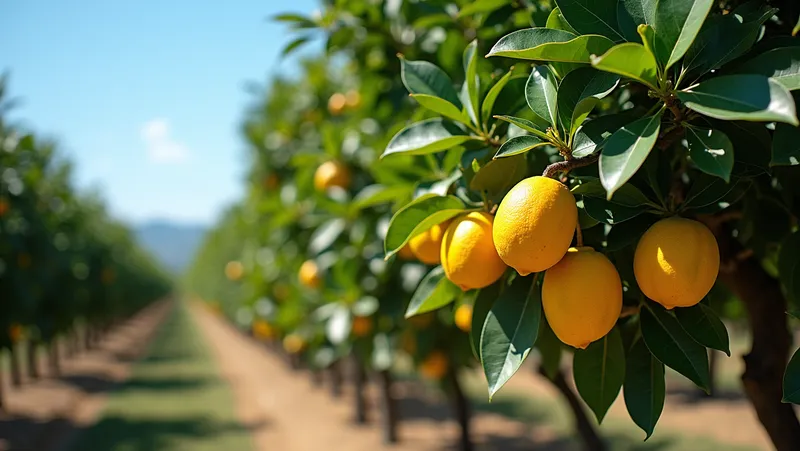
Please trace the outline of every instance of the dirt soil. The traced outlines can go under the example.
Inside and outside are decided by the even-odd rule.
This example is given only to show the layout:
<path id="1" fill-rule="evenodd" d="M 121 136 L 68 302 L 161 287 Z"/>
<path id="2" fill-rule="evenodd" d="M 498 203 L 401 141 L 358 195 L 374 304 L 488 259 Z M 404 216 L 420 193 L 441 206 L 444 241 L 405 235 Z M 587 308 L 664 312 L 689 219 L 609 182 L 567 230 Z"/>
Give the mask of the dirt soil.
<path id="1" fill-rule="evenodd" d="M 44 378 L 37 381 L 24 381 L 20 388 L 10 387 L 8 375 L 3 375 L 3 391 L 5 396 L 6 410 L 0 414 L 0 451 L 66 451 L 78 433 L 95 422 L 105 402 L 107 392 L 126 379 L 131 365 L 144 351 L 150 339 L 173 305 L 166 301 L 151 305 L 109 332 L 93 350 L 83 352 L 71 358 L 62 358 L 61 376 L 57 378 L 50 377 L 45 362 L 41 362 L 40 368 L 44 370 Z"/>

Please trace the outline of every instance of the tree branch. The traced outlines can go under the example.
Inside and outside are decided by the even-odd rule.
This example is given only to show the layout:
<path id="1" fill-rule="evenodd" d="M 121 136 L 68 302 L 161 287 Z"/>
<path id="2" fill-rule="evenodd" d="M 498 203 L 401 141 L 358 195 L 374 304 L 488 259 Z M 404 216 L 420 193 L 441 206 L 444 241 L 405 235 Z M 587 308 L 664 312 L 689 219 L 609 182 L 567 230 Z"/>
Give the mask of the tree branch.
<path id="1" fill-rule="evenodd" d="M 543 172 L 543 177 L 552 177 L 559 172 L 568 172 L 573 169 L 588 166 L 598 161 L 599 157 L 598 153 L 593 155 L 579 159 L 570 159 L 550 164 Z"/>

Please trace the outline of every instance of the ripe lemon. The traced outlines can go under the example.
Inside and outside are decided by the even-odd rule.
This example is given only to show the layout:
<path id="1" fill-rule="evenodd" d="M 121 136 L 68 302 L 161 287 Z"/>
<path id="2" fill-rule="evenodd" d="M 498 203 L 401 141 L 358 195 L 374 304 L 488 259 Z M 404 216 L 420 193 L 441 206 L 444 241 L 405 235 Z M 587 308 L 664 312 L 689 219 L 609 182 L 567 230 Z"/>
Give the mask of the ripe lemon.
<path id="1" fill-rule="evenodd" d="M 287 353 L 294 354 L 298 353 L 304 349 L 305 345 L 305 340 L 300 336 L 296 334 L 288 334 L 283 340 L 282 344 L 283 344 L 284 349 Z"/>
<path id="2" fill-rule="evenodd" d="M 322 282 L 318 267 L 315 262 L 311 260 L 306 260 L 301 266 L 299 272 L 299 280 L 301 284 L 310 288 L 318 288 Z"/>
<path id="3" fill-rule="evenodd" d="M 336 161 L 327 161 L 319 166 L 316 171 L 314 177 L 314 185 L 317 191 L 325 191 L 332 187 L 339 187 L 346 190 L 350 185 L 351 179 L 350 171 L 343 163 Z"/>
<path id="4" fill-rule="evenodd" d="M 534 272 L 545 271 L 560 261 L 569 247 L 577 225 L 577 207 L 573 196 L 564 184 L 548 177 L 534 176 L 521 181 L 508 192 L 499 206 L 495 218 L 493 236 L 497 252 L 503 261 L 524 276 Z"/>
<path id="5" fill-rule="evenodd" d="M 414 256 L 420 261 L 429 265 L 435 265 L 440 263 L 441 247 L 445 231 L 451 222 L 449 220 L 432 227 L 424 232 L 413 237 L 409 240 L 408 244 Z"/>
<path id="6" fill-rule="evenodd" d="M 252 330 L 253 334 L 257 339 L 262 340 L 267 340 L 272 339 L 274 335 L 274 331 L 271 325 L 266 321 L 262 319 L 256 319 L 252 324 Z"/>
<path id="7" fill-rule="evenodd" d="M 472 318 L 473 308 L 471 305 L 463 304 L 457 308 L 454 315 L 454 322 L 458 328 L 465 332 L 470 332 L 472 324 Z"/>
<path id="8" fill-rule="evenodd" d="M 358 109 L 361 104 L 361 94 L 355 90 L 351 90 L 346 93 L 346 106 L 351 109 Z"/>
<path id="9" fill-rule="evenodd" d="M 622 304 L 622 287 L 619 275 L 615 267 L 603 254 L 596 252 L 590 247 L 569 248 L 563 259 L 545 272 L 542 290 L 542 302 L 545 316 L 554 333 L 564 343 L 577 348 L 584 349 L 592 342 L 604 337 L 614 326 L 621 312 Z"/>
<path id="10" fill-rule="evenodd" d="M 442 379 L 446 375 L 448 368 L 448 360 L 446 355 L 440 351 L 432 351 L 419 366 L 420 373 L 426 378 L 436 380 Z"/>
<path id="11" fill-rule="evenodd" d="M 635 252 L 634 261 L 634 271 L 636 280 L 642 292 L 649 298 L 659 303 L 668 309 L 693 306 L 702 300 L 708 293 L 714 284 L 719 270 L 720 259 L 718 246 L 715 237 L 707 227 L 699 222 L 675 216 L 659 221 L 649 228 L 640 239 Z"/>
<path id="12" fill-rule="evenodd" d="M 352 328 L 352 332 L 355 337 L 363 337 L 369 334 L 372 330 L 372 320 L 370 317 L 360 316 L 355 316 L 353 319 Z"/>
<path id="13" fill-rule="evenodd" d="M 335 93 L 329 98 L 328 105 L 328 109 L 331 114 L 335 116 L 341 114 L 346 106 L 347 100 L 346 96 L 341 93 Z"/>
<path id="14" fill-rule="evenodd" d="M 441 250 L 441 261 L 445 274 L 449 280 L 465 291 L 490 285 L 500 278 L 507 267 L 497 254 L 492 238 L 493 217 L 486 212 L 471 212 L 454 220 L 449 226 L 445 232 Z"/>
<path id="15" fill-rule="evenodd" d="M 225 270 L 225 274 L 228 279 L 232 281 L 237 281 L 243 276 L 244 268 L 241 262 L 237 261 L 231 261 L 226 264 Z"/>

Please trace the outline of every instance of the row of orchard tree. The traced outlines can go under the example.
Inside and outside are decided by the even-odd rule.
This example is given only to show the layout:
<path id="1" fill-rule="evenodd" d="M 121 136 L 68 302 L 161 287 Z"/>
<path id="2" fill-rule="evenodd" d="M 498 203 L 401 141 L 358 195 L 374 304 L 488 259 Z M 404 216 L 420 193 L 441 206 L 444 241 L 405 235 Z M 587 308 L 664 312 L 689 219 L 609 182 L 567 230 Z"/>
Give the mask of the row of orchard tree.
<path id="1" fill-rule="evenodd" d="M 170 289 L 170 282 L 150 257 L 137 246 L 131 233 L 124 225 L 110 218 L 102 202 L 95 194 L 78 192 L 72 181 L 72 165 L 58 149 L 56 142 L 10 121 L 9 112 L 15 103 L 8 93 L 8 76 L 0 79 L 0 350 L 10 356 L 10 369 L 13 385 L 21 384 L 23 360 L 31 378 L 39 377 L 39 351 L 48 349 L 53 372 L 59 369 L 59 344 L 72 352 L 79 343 L 91 345 L 104 330 L 115 321 L 132 314 L 147 304 L 166 295 Z M 23 351 L 28 358 L 20 358 Z"/>
<path id="2" fill-rule="evenodd" d="M 588 448 L 603 448 L 578 399 L 578 394 L 600 422 L 621 391 L 632 420 L 650 437 L 665 404 L 665 366 L 673 369 L 707 392 L 712 386 L 709 349 L 730 353 L 728 332 L 723 320 L 746 320 L 752 345 L 744 358 L 743 390 L 777 449 L 788 450 L 800 447 L 800 424 L 790 403 L 800 401 L 800 357 L 792 359 L 792 315 L 800 301 L 800 202 L 797 97 L 800 87 L 800 39 L 795 38 L 800 7 L 793 1 L 629 0 L 508 0 L 395 2 L 325 1 L 315 16 L 278 15 L 296 34 L 284 53 L 321 39 L 326 55 L 304 62 L 299 77 L 275 79 L 250 107 L 242 129 L 251 162 L 246 195 L 211 234 L 186 280 L 193 291 L 259 338 L 282 341 L 285 349 L 314 368 L 333 368 L 346 359 L 384 376 L 408 355 L 422 374 L 439 381 L 455 404 L 468 448 L 468 410 L 456 376 L 462 367 L 481 365 L 492 397 L 520 367 L 532 349 L 538 352 L 540 374 L 559 388 L 575 414 L 577 427 Z M 565 381 L 561 364 L 570 359 L 577 395 Z"/>

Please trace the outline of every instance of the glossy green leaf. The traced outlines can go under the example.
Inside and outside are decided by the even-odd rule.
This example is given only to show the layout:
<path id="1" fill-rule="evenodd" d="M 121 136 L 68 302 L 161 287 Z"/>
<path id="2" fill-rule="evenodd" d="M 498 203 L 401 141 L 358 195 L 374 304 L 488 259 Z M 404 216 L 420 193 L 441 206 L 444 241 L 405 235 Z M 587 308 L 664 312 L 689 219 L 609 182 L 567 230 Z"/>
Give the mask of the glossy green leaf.
<path id="1" fill-rule="evenodd" d="M 433 194 L 429 194 L 416 199 L 396 212 L 390 222 L 384 244 L 385 253 L 387 259 L 392 255 L 397 252 L 407 243 L 409 239 L 427 230 L 433 226 L 462 213 L 465 207 L 463 202 L 455 196 L 440 196 Z"/>
<path id="2" fill-rule="evenodd" d="M 658 68 L 654 57 L 643 45 L 636 43 L 623 43 L 615 46 L 601 56 L 591 58 L 592 66 L 601 71 L 609 72 L 633 79 L 642 83 L 655 90 L 658 85 Z"/>
<path id="3" fill-rule="evenodd" d="M 411 299 L 408 307 L 405 313 L 406 318 L 438 309 L 453 302 L 461 291 L 459 288 L 447 279 L 441 266 L 437 266 L 426 275 L 419 284 Z"/>
<path id="4" fill-rule="evenodd" d="M 646 207 L 644 205 L 637 207 L 633 207 L 616 204 L 601 198 L 584 197 L 583 202 L 584 209 L 588 215 L 596 220 L 605 224 L 614 225 L 627 221 L 638 216 L 646 211 Z"/>
<path id="5" fill-rule="evenodd" d="M 654 145 L 659 135 L 661 119 L 661 112 L 649 117 L 644 117 L 626 125 L 615 132 L 607 139 L 599 160 L 600 179 L 607 192 L 608 200 L 612 197 L 615 191 L 629 180 L 644 162 Z"/>
<path id="6" fill-rule="evenodd" d="M 357 194 L 353 200 L 353 207 L 357 209 L 362 209 L 382 204 L 398 201 L 409 196 L 413 192 L 413 187 L 406 185 L 395 185 L 391 186 L 375 185 L 371 185 L 364 188 Z"/>
<path id="7" fill-rule="evenodd" d="M 688 143 L 689 155 L 699 169 L 711 175 L 717 176 L 728 182 L 734 165 L 733 145 L 728 136 L 718 130 L 690 126 L 686 128 L 686 138 Z"/>
<path id="8" fill-rule="evenodd" d="M 656 60 L 667 70 L 687 52 L 701 28 L 713 4 L 713 0 L 673 0 L 671 1 L 659 1 L 656 5 L 653 27 L 656 31 L 654 49 Z"/>
<path id="9" fill-rule="evenodd" d="M 481 350 L 482 364 L 487 380 L 490 399 L 516 372 L 527 357 L 537 338 L 541 314 L 541 293 L 534 276 L 517 277 L 500 295 L 486 317 L 481 336 Z"/>
<path id="10" fill-rule="evenodd" d="M 609 232 L 606 239 L 606 252 L 615 252 L 626 248 L 635 245 L 641 237 L 659 218 L 653 215 L 645 214 L 613 226 Z"/>
<path id="11" fill-rule="evenodd" d="M 613 46 L 613 42 L 604 36 L 594 35 L 577 36 L 566 31 L 541 28 L 532 28 L 515 31 L 501 38 L 493 47 L 487 56 L 502 56 L 526 60 L 541 61 L 549 61 L 573 63 L 589 63 L 591 55 L 603 54 Z"/>
<path id="12" fill-rule="evenodd" d="M 581 183 L 570 190 L 575 195 L 581 195 L 589 197 L 605 199 L 612 203 L 624 206 L 633 207 L 638 207 L 648 205 L 658 207 L 649 199 L 636 187 L 630 183 L 626 183 L 617 190 L 611 199 L 607 199 L 607 194 L 599 179 L 592 177 L 581 177 Z"/>
<path id="13" fill-rule="evenodd" d="M 302 36 L 293 40 L 282 49 L 281 54 L 281 58 L 285 58 L 292 53 L 311 40 L 311 38 L 307 36 Z"/>
<path id="14" fill-rule="evenodd" d="M 617 86 L 619 79 L 617 75 L 599 71 L 589 67 L 585 67 L 570 72 L 562 81 L 558 88 L 557 102 L 558 116 L 562 125 L 567 132 L 571 136 L 583 122 L 598 102 L 598 101 L 606 96 Z"/>
<path id="15" fill-rule="evenodd" d="M 557 102 L 558 82 L 555 76 L 547 66 L 535 66 L 527 80 L 525 94 L 527 103 L 531 110 L 540 118 L 549 123 L 553 127 L 557 126 Z"/>
<path id="16" fill-rule="evenodd" d="M 724 201 L 729 194 L 745 186 L 747 182 L 740 178 L 736 179 L 729 184 L 720 178 L 708 175 L 704 175 L 696 178 L 690 188 L 682 205 L 682 209 L 697 209 L 704 208 L 719 202 Z"/>
<path id="17" fill-rule="evenodd" d="M 800 231 L 795 231 L 782 241 L 778 259 L 778 267 L 779 279 L 781 283 L 789 301 L 794 303 L 795 307 L 800 306 Z"/>
<path id="18" fill-rule="evenodd" d="M 491 117 L 494 106 L 496 101 L 507 84 L 514 78 L 521 78 L 522 76 L 509 71 L 493 85 L 484 98 L 481 107 L 481 117 L 485 120 Z"/>
<path id="19" fill-rule="evenodd" d="M 478 192 L 485 192 L 491 196 L 503 194 L 514 185 L 525 177 L 527 171 L 527 167 L 525 157 L 521 155 L 516 157 L 504 158 L 490 161 L 480 168 L 470 182 L 469 186 L 471 190 Z"/>
<path id="20" fill-rule="evenodd" d="M 572 28 L 566 20 L 558 7 L 556 7 L 550 13 L 546 22 L 546 28 L 567 31 L 574 34 L 580 34 L 573 28 Z"/>
<path id="21" fill-rule="evenodd" d="M 657 0 L 620 0 L 617 4 L 617 16 L 619 28 L 627 41 L 635 42 L 640 40 L 640 36 L 637 30 L 638 26 L 642 24 L 653 25 Z"/>
<path id="22" fill-rule="evenodd" d="M 651 354 L 643 340 L 638 340 L 627 354 L 625 380 L 623 386 L 623 393 L 627 410 L 631 418 L 646 434 L 645 440 L 651 436 L 662 412 L 666 395 L 665 372 L 664 364 Z"/>
<path id="23" fill-rule="evenodd" d="M 608 138 L 616 131 L 626 124 L 633 121 L 635 117 L 628 112 L 605 115 L 584 122 L 574 135 L 572 146 L 572 154 L 574 158 L 583 158 L 601 151 Z"/>
<path id="24" fill-rule="evenodd" d="M 783 380 L 783 397 L 782 402 L 789 403 L 800 404 L 800 351 L 796 351 L 793 355 L 788 363 Z"/>
<path id="25" fill-rule="evenodd" d="M 468 98 L 471 109 L 474 112 L 473 119 L 476 125 L 483 119 L 479 116 L 480 110 L 480 106 L 479 95 L 481 90 L 480 83 L 480 79 L 478 75 L 478 63 L 477 40 L 473 40 L 465 49 L 463 55 L 463 65 L 465 76 L 464 86 L 466 89 L 466 97 Z"/>
<path id="26" fill-rule="evenodd" d="M 568 23 L 581 34 L 595 34 L 602 35 L 614 41 L 624 41 L 624 38 L 619 30 L 617 19 L 617 0 L 556 0 L 556 3 Z"/>
<path id="27" fill-rule="evenodd" d="M 677 93 L 678 98 L 689 108 L 710 117 L 726 120 L 773 121 L 782 122 L 798 125 L 798 121 L 792 96 L 784 86 L 775 81 L 760 75 L 741 74 L 713 78 Z"/>
<path id="28" fill-rule="evenodd" d="M 422 106 L 434 112 L 442 115 L 446 117 L 465 124 L 469 123 L 469 119 L 465 113 L 453 104 L 439 97 L 423 94 L 412 94 L 411 96 Z"/>
<path id="29" fill-rule="evenodd" d="M 791 166 L 800 165 L 800 128 L 786 124 L 777 124 L 774 132 L 772 144 L 770 166 Z"/>
<path id="30" fill-rule="evenodd" d="M 495 118 L 514 125 L 543 139 L 547 139 L 547 135 L 544 131 L 549 125 L 544 120 L 539 124 L 533 122 L 526 119 L 510 116 L 495 116 Z"/>
<path id="31" fill-rule="evenodd" d="M 753 58 L 736 67 L 735 72 L 740 73 L 758 74 L 769 77 L 778 82 L 791 91 L 792 90 L 800 89 L 800 47 L 785 47 L 773 49 L 757 55 Z"/>
<path id="32" fill-rule="evenodd" d="M 412 124 L 397 133 L 390 141 L 381 157 L 382 158 L 392 154 L 418 155 L 438 152 L 452 148 L 470 141 L 475 141 L 479 139 L 470 135 L 456 123 L 439 118 L 434 118 Z"/>
<path id="33" fill-rule="evenodd" d="M 473 305 L 472 322 L 470 332 L 470 340 L 473 351 L 477 359 L 481 361 L 480 349 L 481 335 L 486 318 L 499 295 L 502 282 L 502 277 L 501 280 L 487 287 L 480 289 Z"/>
<path id="34" fill-rule="evenodd" d="M 407 90 L 412 94 L 423 94 L 441 98 L 452 104 L 459 110 L 461 109 L 461 102 L 450 78 L 444 71 L 434 64 L 426 61 L 411 61 L 401 58 L 401 78 Z"/>
<path id="35" fill-rule="evenodd" d="M 497 10 L 511 2 L 509 0 L 477 0 L 467 4 L 458 12 L 458 17 L 462 17 L 472 15 L 479 13 L 488 13 Z"/>
<path id="36" fill-rule="evenodd" d="M 692 338 L 681 326 L 676 318 L 662 307 L 654 303 L 650 303 L 640 313 L 642 336 L 650 352 L 660 361 L 685 376 L 701 388 L 708 391 L 709 387 L 709 370 L 708 355 L 706 349 Z"/>
<path id="37" fill-rule="evenodd" d="M 326 250 L 332 245 L 345 229 L 347 224 L 345 220 L 341 218 L 333 218 L 319 225 L 314 231 L 310 238 L 308 248 L 312 255 L 317 255 Z"/>
<path id="38" fill-rule="evenodd" d="M 522 154 L 539 147 L 551 144 L 547 141 L 544 141 L 536 136 L 526 135 L 522 135 L 510 139 L 503 144 L 494 156 L 493 159 L 499 159 Z"/>
<path id="39" fill-rule="evenodd" d="M 703 346 L 724 352 L 730 357 L 730 348 L 729 337 L 725 325 L 711 308 L 703 304 L 698 304 L 691 307 L 675 309 L 675 315 L 681 325 L 688 334 Z"/>
<path id="40" fill-rule="evenodd" d="M 617 397 L 625 379 L 625 353 L 621 336 L 618 330 L 614 328 L 604 337 L 590 344 L 586 349 L 574 351 L 573 372 L 576 388 L 583 399 L 596 416 L 598 423 L 602 423 L 604 417 L 611 405 Z"/>
<path id="41" fill-rule="evenodd" d="M 539 332 L 535 345 L 539 352 L 540 356 L 540 366 L 551 380 L 557 375 L 560 370 L 560 366 L 562 353 L 562 344 L 552 330 L 543 315 L 542 317 Z"/>

